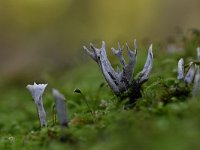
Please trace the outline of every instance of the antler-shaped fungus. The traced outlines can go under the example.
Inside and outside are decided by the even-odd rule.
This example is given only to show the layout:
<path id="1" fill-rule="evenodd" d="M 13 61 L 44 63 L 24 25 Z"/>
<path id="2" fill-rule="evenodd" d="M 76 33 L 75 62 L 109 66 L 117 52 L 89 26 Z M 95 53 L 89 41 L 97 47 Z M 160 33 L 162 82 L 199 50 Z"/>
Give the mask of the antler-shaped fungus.
<path id="1" fill-rule="evenodd" d="M 138 78 L 136 79 L 133 78 L 133 74 L 136 61 L 137 53 L 137 49 L 136 40 L 134 40 L 134 51 L 132 51 L 129 47 L 127 43 L 126 42 L 126 47 L 129 59 L 128 65 L 126 62 L 122 54 L 123 49 L 120 45 L 120 43 L 118 43 L 118 49 L 112 48 L 111 49 L 113 52 L 118 58 L 123 67 L 121 71 L 118 66 L 116 72 L 112 67 L 110 62 L 107 57 L 106 50 L 105 42 L 103 40 L 101 48 L 98 48 L 94 47 L 92 43 L 90 43 L 90 51 L 87 47 L 83 47 L 85 50 L 94 61 L 96 61 L 100 68 L 108 84 L 116 96 L 117 96 L 123 99 L 124 98 L 128 97 L 132 102 L 131 103 L 141 96 L 140 89 L 142 84 L 148 80 L 151 69 L 152 69 L 153 59 L 152 45 L 149 47 L 148 56 L 145 64 L 143 69 L 139 74 Z"/>

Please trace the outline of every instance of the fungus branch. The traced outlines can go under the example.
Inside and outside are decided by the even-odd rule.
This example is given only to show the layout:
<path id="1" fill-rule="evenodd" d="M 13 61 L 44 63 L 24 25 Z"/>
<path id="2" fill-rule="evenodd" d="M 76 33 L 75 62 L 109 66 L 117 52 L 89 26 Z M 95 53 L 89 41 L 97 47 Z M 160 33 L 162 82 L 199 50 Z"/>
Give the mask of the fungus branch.
<path id="1" fill-rule="evenodd" d="M 200 68 L 199 70 L 200 66 L 200 49 L 198 46 L 197 51 L 197 61 L 190 62 L 189 65 L 187 65 L 189 69 L 188 70 L 185 75 L 184 62 L 183 58 L 181 58 L 178 62 L 178 74 L 177 79 L 180 81 L 184 81 L 187 87 L 188 86 L 193 82 L 194 83 L 193 88 L 193 96 L 197 96 L 199 91 L 200 81 Z"/>
<path id="2" fill-rule="evenodd" d="M 123 56 L 122 51 L 123 53 L 123 49 L 120 44 L 119 42 L 118 45 L 118 49 L 112 48 L 111 49 L 114 54 L 119 60 L 122 65 L 122 69 L 121 71 L 118 67 L 117 71 L 114 70 L 110 62 L 107 57 L 106 50 L 105 42 L 103 40 L 101 48 L 97 48 L 92 44 L 90 44 L 90 49 L 84 46 L 85 47 L 83 47 L 88 54 L 92 59 L 96 61 L 103 75 L 111 89 L 112 89 L 113 93 L 119 97 L 125 97 L 122 95 L 131 89 L 132 89 L 131 92 L 139 92 L 140 90 L 141 85 L 148 80 L 150 72 L 152 68 L 153 58 L 152 45 L 150 46 L 147 59 L 143 69 L 140 73 L 138 78 L 135 80 L 133 77 L 134 68 L 136 63 L 137 51 L 137 47 L 136 40 L 134 40 L 134 51 L 132 51 L 129 47 L 127 43 L 126 46 L 127 51 L 129 59 L 128 65 L 126 62 Z M 134 93 L 129 93 L 127 97 L 131 99 L 136 99 L 136 97 L 132 97 Z M 134 88 L 139 88 L 139 90 Z"/>

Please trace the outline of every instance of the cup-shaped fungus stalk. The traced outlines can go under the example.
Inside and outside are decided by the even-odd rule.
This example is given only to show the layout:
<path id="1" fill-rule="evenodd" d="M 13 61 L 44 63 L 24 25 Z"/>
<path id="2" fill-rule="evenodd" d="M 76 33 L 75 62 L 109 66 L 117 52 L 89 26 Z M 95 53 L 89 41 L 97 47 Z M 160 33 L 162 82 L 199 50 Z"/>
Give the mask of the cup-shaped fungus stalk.
<path id="1" fill-rule="evenodd" d="M 53 96 L 55 100 L 55 105 L 58 118 L 61 125 L 61 126 L 65 126 L 68 127 L 68 120 L 66 108 L 66 100 L 64 96 L 64 95 L 61 94 L 58 90 L 54 89 L 52 91 Z"/>
<path id="2" fill-rule="evenodd" d="M 42 97 L 45 89 L 47 85 L 48 84 L 38 84 L 34 83 L 33 85 L 27 85 L 27 88 L 30 92 L 35 103 L 37 108 L 38 114 L 40 121 L 41 127 L 44 126 L 48 125 L 47 124 L 46 119 L 46 113 L 43 105 L 43 101 Z"/>
<path id="3" fill-rule="evenodd" d="M 118 49 L 116 49 L 112 48 L 113 53 L 117 56 L 122 66 L 122 70 L 120 70 L 118 66 L 116 71 L 115 71 L 107 57 L 105 42 L 103 40 L 102 44 L 102 48 L 98 48 L 94 47 L 92 43 L 90 45 L 90 49 L 84 46 L 85 51 L 86 51 L 93 60 L 96 61 L 103 75 L 114 94 L 122 99 L 127 98 L 129 98 L 129 103 L 132 103 L 141 96 L 141 85 L 148 80 L 151 69 L 152 69 L 153 59 L 152 45 L 149 47 L 148 56 L 145 64 L 143 69 L 139 74 L 138 78 L 134 79 L 133 76 L 134 69 L 136 62 L 137 53 L 137 49 L 136 40 L 134 40 L 134 51 L 132 51 L 126 43 L 126 47 L 129 59 L 129 61 L 127 64 L 122 54 L 123 50 L 123 49 L 118 42 Z"/>

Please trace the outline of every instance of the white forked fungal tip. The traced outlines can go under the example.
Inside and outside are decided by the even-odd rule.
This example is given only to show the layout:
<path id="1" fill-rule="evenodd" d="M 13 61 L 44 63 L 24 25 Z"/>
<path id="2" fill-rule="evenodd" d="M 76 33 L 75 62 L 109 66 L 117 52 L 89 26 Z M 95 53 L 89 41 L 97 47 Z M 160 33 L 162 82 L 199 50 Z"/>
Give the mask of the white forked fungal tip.
<path id="1" fill-rule="evenodd" d="M 30 92 L 35 103 L 37 108 L 38 114 L 40 121 L 41 127 L 45 126 L 47 125 L 46 118 L 46 114 L 45 110 L 43 106 L 42 96 L 47 85 L 48 84 L 36 84 L 35 81 L 33 85 L 27 85 L 27 87 L 26 87 Z"/>
<path id="2" fill-rule="evenodd" d="M 35 81 L 33 85 L 27 85 L 26 87 L 30 92 L 32 94 L 32 98 L 36 101 L 40 99 L 39 98 L 43 95 L 44 91 L 48 84 L 36 84 Z"/>
<path id="3" fill-rule="evenodd" d="M 178 64 L 178 68 L 183 69 L 185 68 L 183 68 L 184 66 L 184 61 L 182 57 L 180 60 L 179 58 Z"/>
<path id="4" fill-rule="evenodd" d="M 199 61 L 200 59 L 200 47 L 198 47 L 197 50 L 197 55 Z"/>
<path id="5" fill-rule="evenodd" d="M 83 46 L 83 49 L 87 51 L 88 51 L 88 50 L 86 46 Z"/>
<path id="6" fill-rule="evenodd" d="M 102 48 L 105 48 L 105 44 L 106 45 L 104 40 L 103 42 L 102 40 Z"/>
<path id="7" fill-rule="evenodd" d="M 134 40 L 134 47 L 136 51 L 137 49 L 137 42 L 135 38 Z"/>
<path id="8" fill-rule="evenodd" d="M 130 50 L 128 43 L 126 41 L 126 46 L 127 50 Z"/>
<path id="9" fill-rule="evenodd" d="M 150 53 L 152 54 L 153 48 L 153 44 L 151 44 L 149 48 Z"/>
<path id="10" fill-rule="evenodd" d="M 184 61 L 182 57 L 178 62 L 178 74 L 177 79 L 179 80 L 183 80 L 184 78 Z"/>
<path id="11" fill-rule="evenodd" d="M 198 96 L 200 83 L 200 70 L 199 66 L 195 66 L 196 68 L 196 74 L 194 80 L 194 85 L 193 92 L 193 96 Z"/>

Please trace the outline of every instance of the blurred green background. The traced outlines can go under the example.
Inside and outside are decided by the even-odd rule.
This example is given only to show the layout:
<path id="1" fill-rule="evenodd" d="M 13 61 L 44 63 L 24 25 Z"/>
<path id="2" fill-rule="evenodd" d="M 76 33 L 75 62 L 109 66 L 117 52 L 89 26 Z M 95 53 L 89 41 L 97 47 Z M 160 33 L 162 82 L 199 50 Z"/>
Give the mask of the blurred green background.
<path id="1" fill-rule="evenodd" d="M 200 0 L 93 0 L 0 0 L 0 117 L 0 149 L 27 149 L 80 149 L 90 149 L 94 150 L 109 149 L 160 149 L 164 150 L 173 149 L 178 150 L 199 149 L 200 125 L 200 108 L 199 101 L 194 101 L 192 97 L 173 96 L 169 91 L 176 86 L 177 64 L 179 58 L 183 57 L 186 63 L 196 59 L 196 49 L 200 44 L 200 30 L 193 30 L 194 36 L 190 35 L 191 29 L 200 29 Z M 106 85 L 98 66 L 87 56 L 82 47 L 84 45 L 88 46 L 91 41 L 96 47 L 100 47 L 102 39 L 106 41 L 108 54 L 114 67 L 119 63 L 110 50 L 111 45 L 116 47 L 118 40 L 123 44 L 127 41 L 132 49 L 134 37 L 138 42 L 138 57 L 134 75 L 141 71 L 147 56 L 147 49 L 150 43 L 153 43 L 154 63 L 150 79 L 142 88 L 142 98 L 137 101 L 136 108 L 124 111 L 123 106 L 113 94 Z M 66 131 L 70 133 L 66 143 L 62 143 L 60 126 L 53 126 L 53 107 L 54 102 L 51 92 L 51 88 L 57 88 L 66 96 L 70 127 Z M 44 106 L 47 113 L 48 128 L 38 129 L 39 122 L 35 107 L 30 94 L 25 88 L 27 84 L 31 84 L 35 81 L 39 83 L 49 83 L 44 96 Z M 86 99 L 94 112 L 94 117 L 85 104 Z M 83 96 L 73 92 L 76 87 L 82 90 Z M 75 142 L 70 143 L 71 137 Z"/>
<path id="2" fill-rule="evenodd" d="M 31 78 L 36 78 L 36 74 L 40 74 L 44 72 L 67 69 L 75 67 L 80 62 L 84 62 L 90 59 L 84 53 L 82 49 L 82 45 L 89 45 L 89 42 L 93 42 L 99 46 L 102 40 L 106 41 L 108 46 L 116 45 L 117 41 L 127 42 L 131 43 L 135 37 L 140 42 L 147 41 L 147 44 L 160 40 L 164 40 L 168 37 L 173 36 L 177 29 L 181 30 L 185 32 L 191 28 L 200 28 L 200 22 L 199 16 L 200 12 L 200 0 L 194 0 L 191 1 L 187 0 L 117 0 L 44 0 L 0 0 L 0 75 L 3 79 L 5 77 L 10 79 L 21 76 Z"/>

